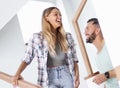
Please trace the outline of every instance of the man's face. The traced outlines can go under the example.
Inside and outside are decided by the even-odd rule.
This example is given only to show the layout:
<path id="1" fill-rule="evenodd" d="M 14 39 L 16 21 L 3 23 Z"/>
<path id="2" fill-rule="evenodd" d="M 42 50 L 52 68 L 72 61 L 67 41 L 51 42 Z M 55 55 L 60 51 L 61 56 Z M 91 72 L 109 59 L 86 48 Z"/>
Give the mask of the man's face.
<path id="1" fill-rule="evenodd" d="M 86 37 L 86 43 L 93 43 L 94 39 L 95 41 L 96 36 L 95 31 L 96 31 L 96 27 L 93 23 L 92 25 L 93 22 L 89 22 L 87 25 L 84 33 Z"/>

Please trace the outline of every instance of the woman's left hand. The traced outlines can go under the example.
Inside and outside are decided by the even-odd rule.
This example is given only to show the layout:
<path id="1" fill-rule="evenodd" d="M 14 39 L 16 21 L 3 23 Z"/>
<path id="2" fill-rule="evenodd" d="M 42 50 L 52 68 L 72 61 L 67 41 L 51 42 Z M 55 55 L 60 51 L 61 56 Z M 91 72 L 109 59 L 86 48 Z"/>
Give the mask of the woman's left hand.
<path id="1" fill-rule="evenodd" d="M 76 78 L 75 83 L 75 88 L 78 88 L 80 84 L 80 82 L 79 78 Z"/>

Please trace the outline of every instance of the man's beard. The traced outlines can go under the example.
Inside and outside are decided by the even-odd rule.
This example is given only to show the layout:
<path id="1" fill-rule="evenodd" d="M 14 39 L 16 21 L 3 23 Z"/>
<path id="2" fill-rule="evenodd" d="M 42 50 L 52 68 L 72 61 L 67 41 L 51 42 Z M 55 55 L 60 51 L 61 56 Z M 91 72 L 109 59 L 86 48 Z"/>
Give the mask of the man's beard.
<path id="1" fill-rule="evenodd" d="M 96 37 L 95 33 L 92 33 L 88 39 L 86 39 L 86 43 L 93 43 L 93 41 L 94 41 Z"/>

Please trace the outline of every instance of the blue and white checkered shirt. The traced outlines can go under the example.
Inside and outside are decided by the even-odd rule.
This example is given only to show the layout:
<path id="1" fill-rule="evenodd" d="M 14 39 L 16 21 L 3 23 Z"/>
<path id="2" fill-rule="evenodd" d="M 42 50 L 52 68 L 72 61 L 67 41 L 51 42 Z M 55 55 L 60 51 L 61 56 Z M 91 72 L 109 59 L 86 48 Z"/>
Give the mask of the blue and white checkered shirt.
<path id="1" fill-rule="evenodd" d="M 30 39 L 28 45 L 27 49 L 24 56 L 23 61 L 24 61 L 28 64 L 32 63 L 31 62 L 34 58 L 35 57 L 37 58 L 38 64 L 38 84 L 44 88 L 48 88 L 48 81 L 47 68 L 47 64 L 46 66 L 47 62 L 48 49 L 48 45 L 47 42 L 43 36 L 42 32 L 38 33 L 34 33 Z M 67 64 L 69 68 L 71 74 L 73 78 L 74 81 L 74 62 L 78 62 L 78 59 L 76 53 L 75 44 L 71 34 L 70 33 L 66 33 L 66 38 L 68 42 L 68 47 L 69 45 L 68 52 L 66 54 L 66 58 Z"/>

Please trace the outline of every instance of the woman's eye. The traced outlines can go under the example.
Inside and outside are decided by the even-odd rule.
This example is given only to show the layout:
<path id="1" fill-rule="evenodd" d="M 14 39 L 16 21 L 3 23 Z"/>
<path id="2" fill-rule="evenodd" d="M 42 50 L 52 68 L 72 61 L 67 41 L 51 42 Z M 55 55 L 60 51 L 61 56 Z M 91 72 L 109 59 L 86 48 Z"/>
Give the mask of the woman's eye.
<path id="1" fill-rule="evenodd" d="M 53 14 L 56 16 L 57 16 L 57 14 Z"/>

